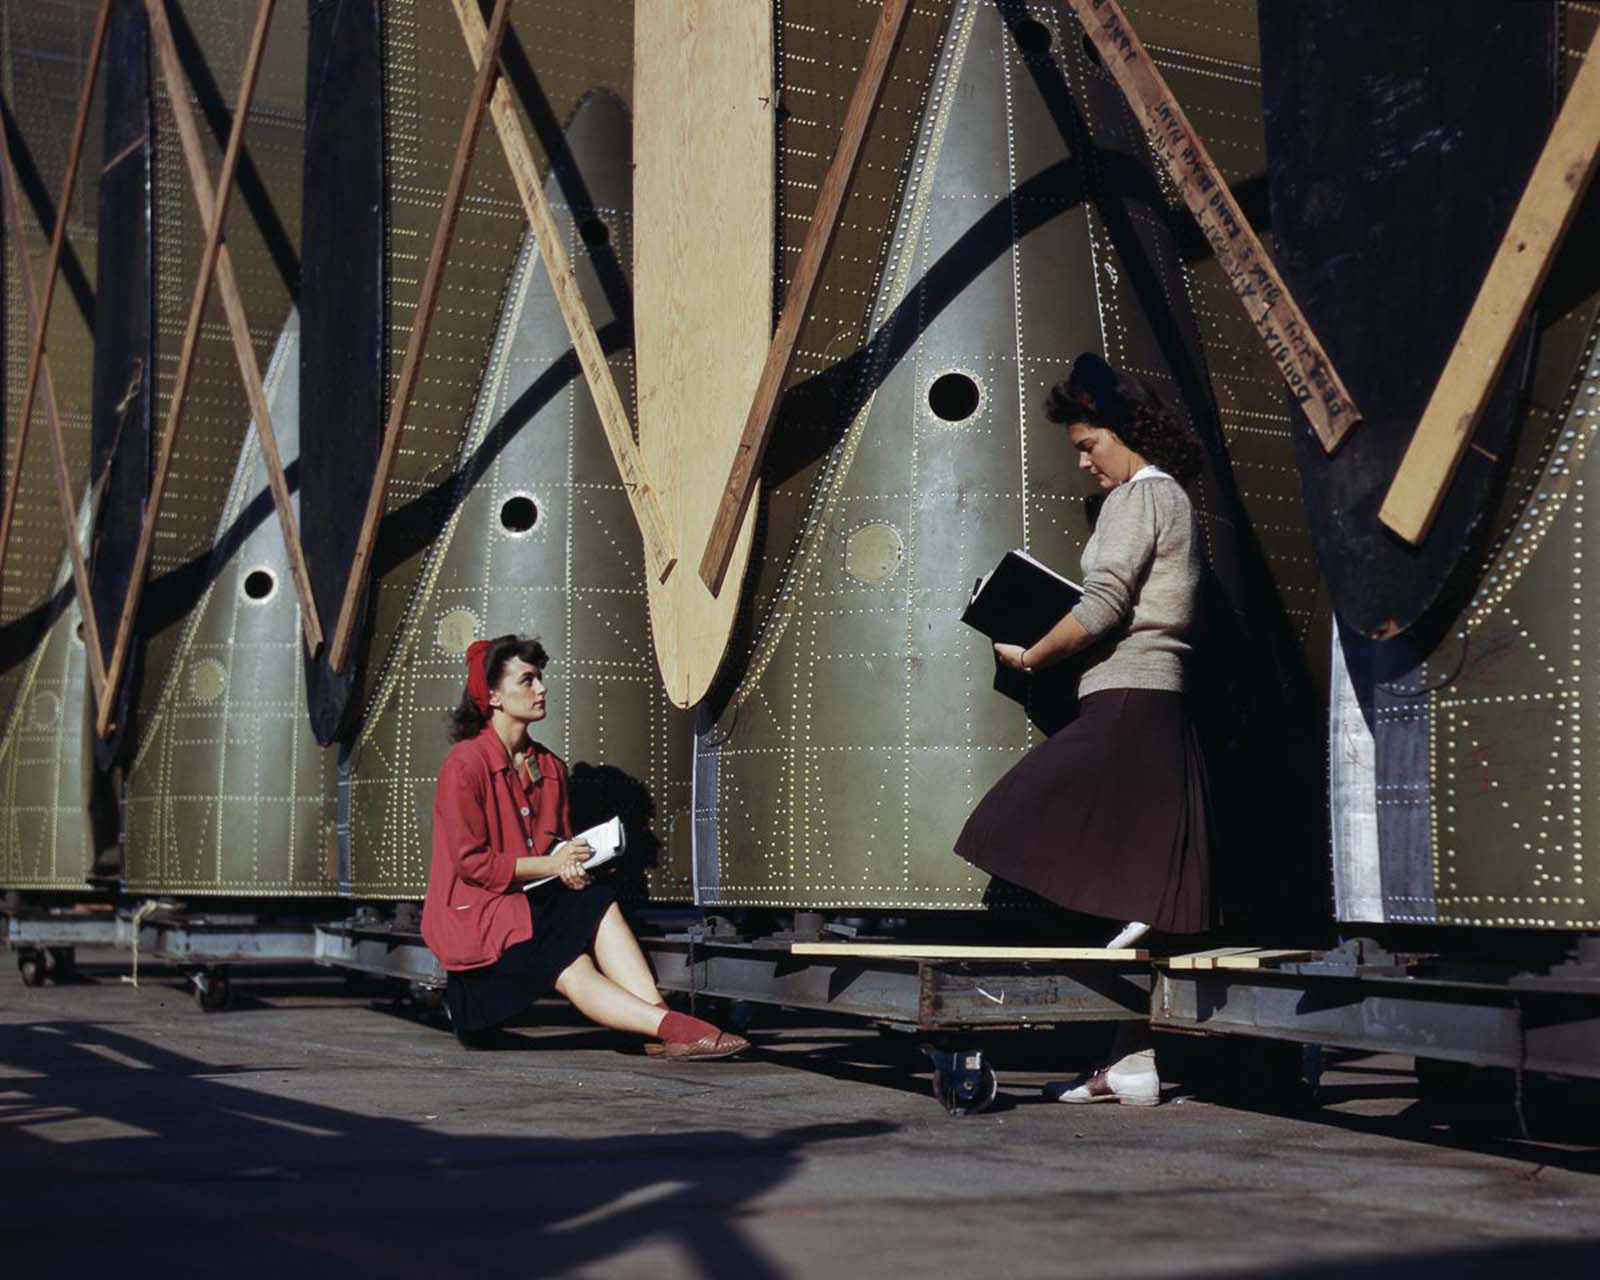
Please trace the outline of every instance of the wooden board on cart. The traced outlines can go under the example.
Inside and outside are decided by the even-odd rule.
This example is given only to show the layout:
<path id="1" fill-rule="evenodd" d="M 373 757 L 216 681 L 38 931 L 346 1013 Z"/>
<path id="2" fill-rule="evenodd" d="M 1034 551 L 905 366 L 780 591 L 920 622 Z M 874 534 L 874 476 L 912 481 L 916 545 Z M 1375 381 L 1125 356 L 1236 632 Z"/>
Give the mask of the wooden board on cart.
<path id="1" fill-rule="evenodd" d="M 1278 964 L 1310 958 L 1312 951 L 1301 949 L 1266 949 L 1234 946 L 1217 948 L 1168 957 L 1164 962 L 1167 968 L 1174 970 L 1202 970 L 1223 969 L 1254 970 L 1273 967 Z"/>
<path id="2" fill-rule="evenodd" d="M 1120 948 L 1116 949 L 1085 947 L 1016 946 L 830 942 L 796 942 L 791 945 L 790 954 L 896 960 L 1032 961 L 1144 961 L 1149 959 L 1149 952 L 1141 948 Z"/>
<path id="3" fill-rule="evenodd" d="M 749 411 L 772 334 L 775 140 L 772 0 L 660 0 L 638 6 L 635 21 L 634 140 L 634 326 L 639 444 L 647 471 L 659 492 L 676 545 L 694 566 L 703 547 Z M 663 682 L 674 704 L 689 707 L 704 697 L 726 652 L 751 549 L 757 506 L 753 501 L 744 519 L 721 590 L 713 595 L 692 570 L 649 584 L 651 621 Z"/>

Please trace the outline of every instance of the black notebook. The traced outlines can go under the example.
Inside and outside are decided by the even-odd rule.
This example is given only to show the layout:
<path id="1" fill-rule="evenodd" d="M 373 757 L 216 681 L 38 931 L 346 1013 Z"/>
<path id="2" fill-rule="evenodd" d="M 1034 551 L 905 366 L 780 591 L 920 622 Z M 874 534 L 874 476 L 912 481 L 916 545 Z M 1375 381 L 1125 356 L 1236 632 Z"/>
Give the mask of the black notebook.
<path id="1" fill-rule="evenodd" d="M 1082 597 L 1081 587 L 1019 549 L 1007 552 L 993 572 L 978 581 L 961 620 L 996 642 L 1032 646 L 1060 621 Z"/>

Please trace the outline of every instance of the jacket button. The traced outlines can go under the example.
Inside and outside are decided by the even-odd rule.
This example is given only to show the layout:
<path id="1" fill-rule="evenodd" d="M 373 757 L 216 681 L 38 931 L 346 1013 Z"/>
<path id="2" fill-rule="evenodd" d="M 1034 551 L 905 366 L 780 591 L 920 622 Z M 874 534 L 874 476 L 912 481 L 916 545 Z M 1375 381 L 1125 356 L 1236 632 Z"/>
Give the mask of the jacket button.
<path id="1" fill-rule="evenodd" d="M 520 814 L 525 817 L 530 815 L 530 809 L 525 806 L 520 808 Z"/>
<path id="2" fill-rule="evenodd" d="M 526 847 L 532 848 L 534 843 L 530 837 L 526 841 Z"/>

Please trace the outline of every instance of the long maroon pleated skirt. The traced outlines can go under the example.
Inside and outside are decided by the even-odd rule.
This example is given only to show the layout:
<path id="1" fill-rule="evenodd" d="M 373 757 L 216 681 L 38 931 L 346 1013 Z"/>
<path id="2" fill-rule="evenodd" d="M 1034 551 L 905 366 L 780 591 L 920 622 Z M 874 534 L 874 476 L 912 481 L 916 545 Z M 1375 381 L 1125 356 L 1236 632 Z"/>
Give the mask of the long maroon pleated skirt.
<path id="1" fill-rule="evenodd" d="M 957 854 L 983 870 L 1070 910 L 1118 921 L 1141 921 L 1165 933 L 1199 933 L 1211 925 L 1210 863 L 1207 786 L 1202 756 L 1181 693 L 1153 690 L 1111 688 L 1085 697 L 1077 719 L 1029 751 L 986 795 L 969 818 L 955 846 Z"/>

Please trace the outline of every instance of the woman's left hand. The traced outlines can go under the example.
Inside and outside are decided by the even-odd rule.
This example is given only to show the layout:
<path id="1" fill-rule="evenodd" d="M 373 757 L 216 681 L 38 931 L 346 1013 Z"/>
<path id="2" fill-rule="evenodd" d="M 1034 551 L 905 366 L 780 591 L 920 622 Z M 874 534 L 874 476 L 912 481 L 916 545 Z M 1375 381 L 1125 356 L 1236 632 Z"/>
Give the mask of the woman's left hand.
<path id="1" fill-rule="evenodd" d="M 587 887 L 592 881 L 592 877 L 581 865 L 567 868 L 559 873 L 562 884 L 567 888 L 580 889 Z"/>
<path id="2" fill-rule="evenodd" d="M 1029 669 L 1024 665 L 1023 658 L 1025 651 L 1025 647 L 1020 645 L 1001 643 L 995 643 L 993 647 L 997 661 L 1004 666 L 1017 671 L 1026 673 Z"/>

